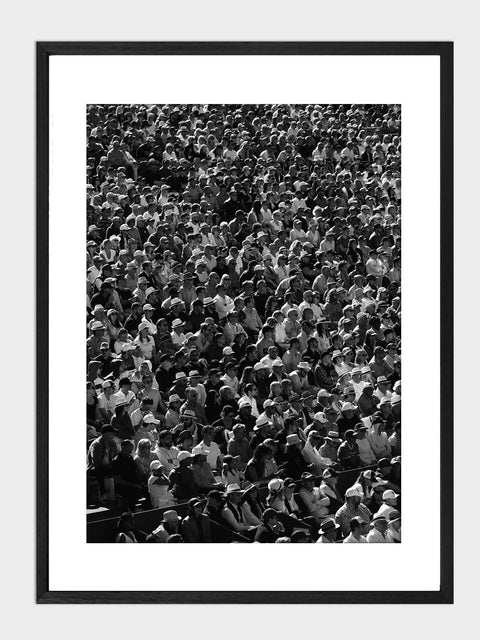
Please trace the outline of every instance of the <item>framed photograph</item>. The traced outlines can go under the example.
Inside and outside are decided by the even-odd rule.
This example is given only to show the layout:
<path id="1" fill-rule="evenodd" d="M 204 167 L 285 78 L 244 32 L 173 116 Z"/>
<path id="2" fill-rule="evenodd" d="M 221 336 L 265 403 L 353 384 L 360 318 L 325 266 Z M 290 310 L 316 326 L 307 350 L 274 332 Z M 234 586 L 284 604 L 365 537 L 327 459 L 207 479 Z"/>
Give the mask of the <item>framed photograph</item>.
<path id="1" fill-rule="evenodd" d="M 37 603 L 453 603 L 453 43 L 442 42 L 38 42 L 37 47 Z M 151 544 L 183 543 L 180 552 L 151 548 Z"/>

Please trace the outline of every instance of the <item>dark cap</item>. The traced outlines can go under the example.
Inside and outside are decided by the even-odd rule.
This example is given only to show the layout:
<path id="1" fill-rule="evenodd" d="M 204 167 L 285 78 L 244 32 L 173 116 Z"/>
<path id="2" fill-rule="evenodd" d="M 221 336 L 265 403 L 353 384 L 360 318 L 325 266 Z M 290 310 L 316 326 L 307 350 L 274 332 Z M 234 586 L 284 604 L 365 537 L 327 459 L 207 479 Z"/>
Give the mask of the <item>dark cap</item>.
<path id="1" fill-rule="evenodd" d="M 101 433 L 102 435 L 108 433 L 117 433 L 117 430 L 112 426 L 108 424 L 106 424 L 101 427 Z"/>
<path id="2" fill-rule="evenodd" d="M 218 500 L 218 501 L 222 501 L 223 499 L 223 495 L 220 491 L 216 490 L 211 490 L 207 495 L 208 498 L 212 498 Z"/>

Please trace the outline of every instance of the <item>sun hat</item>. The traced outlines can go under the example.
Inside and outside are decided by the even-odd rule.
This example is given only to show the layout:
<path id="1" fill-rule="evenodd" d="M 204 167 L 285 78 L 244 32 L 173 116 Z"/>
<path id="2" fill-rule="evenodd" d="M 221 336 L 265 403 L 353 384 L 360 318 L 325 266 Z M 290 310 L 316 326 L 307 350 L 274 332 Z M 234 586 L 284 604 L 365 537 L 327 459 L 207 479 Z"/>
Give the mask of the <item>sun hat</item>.
<path id="1" fill-rule="evenodd" d="M 229 495 L 232 493 L 242 493 L 242 489 L 241 488 L 238 484 L 234 483 L 230 484 L 228 484 L 226 488 L 225 495 Z"/>
<path id="2" fill-rule="evenodd" d="M 321 536 L 327 532 L 334 530 L 338 530 L 341 526 L 337 524 L 333 518 L 326 518 L 322 523 L 320 528 L 318 532 Z"/>
<path id="3" fill-rule="evenodd" d="M 284 485 L 284 481 L 279 478 L 274 478 L 268 482 L 268 490 L 271 492 L 276 492 L 280 491 L 283 487 Z"/>
<path id="4" fill-rule="evenodd" d="M 190 452 L 182 450 L 178 455 L 177 457 L 177 461 L 180 462 L 185 459 L 190 459 L 192 458 L 192 454 Z"/>

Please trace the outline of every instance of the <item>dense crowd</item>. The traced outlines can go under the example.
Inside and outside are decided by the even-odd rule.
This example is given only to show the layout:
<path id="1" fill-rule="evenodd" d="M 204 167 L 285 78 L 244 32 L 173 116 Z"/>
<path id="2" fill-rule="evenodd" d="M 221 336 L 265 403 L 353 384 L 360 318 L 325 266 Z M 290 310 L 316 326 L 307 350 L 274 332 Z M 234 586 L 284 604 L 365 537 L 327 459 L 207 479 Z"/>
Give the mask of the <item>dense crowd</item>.
<path id="1" fill-rule="evenodd" d="M 249 542 L 400 542 L 401 390 L 401 163 L 400 108 L 396 105 L 311 105 L 88 105 L 87 110 L 87 274 L 87 479 L 89 503 L 125 510 L 119 520 L 116 542 L 210 542 L 212 522 L 239 535 Z M 135 529 L 136 511 L 162 508 L 159 526 L 145 535 Z M 346 488 L 340 479 L 353 470 L 354 481 Z M 187 516 L 178 516 L 178 505 L 188 503 Z"/>

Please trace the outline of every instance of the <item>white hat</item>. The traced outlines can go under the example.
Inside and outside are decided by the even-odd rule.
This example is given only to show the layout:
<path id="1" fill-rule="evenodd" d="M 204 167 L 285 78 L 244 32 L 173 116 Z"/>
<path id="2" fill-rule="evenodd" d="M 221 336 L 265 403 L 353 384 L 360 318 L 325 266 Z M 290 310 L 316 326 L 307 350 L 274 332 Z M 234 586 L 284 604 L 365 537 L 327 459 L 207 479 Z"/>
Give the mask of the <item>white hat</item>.
<path id="1" fill-rule="evenodd" d="M 237 484 L 236 483 L 232 483 L 227 485 L 226 492 L 227 495 L 234 492 L 242 492 L 242 491 L 241 487 Z"/>
<path id="2" fill-rule="evenodd" d="M 187 451 L 185 451 L 181 450 L 177 457 L 178 462 L 180 462 L 185 459 L 192 458 L 192 454 Z"/>
<path id="3" fill-rule="evenodd" d="M 264 409 L 270 407 L 274 405 L 273 401 L 270 399 L 266 399 L 263 405 L 263 407 Z"/>
<path id="4" fill-rule="evenodd" d="M 356 408 L 354 404 L 349 402 L 346 402 L 342 404 L 342 411 L 350 410 L 352 411 L 356 411 Z"/>
<path id="5" fill-rule="evenodd" d="M 233 355 L 234 353 L 233 349 L 231 347 L 227 346 L 228 347 L 224 347 L 222 352 L 224 356 L 227 355 Z"/>
<path id="6" fill-rule="evenodd" d="M 144 422 L 148 424 L 158 424 L 161 422 L 155 418 L 153 414 L 149 413 L 144 416 L 143 421 Z"/>
<path id="7" fill-rule="evenodd" d="M 382 495 L 382 499 L 385 500 L 389 499 L 390 500 L 394 500 L 398 498 L 400 494 L 395 493 L 393 490 L 389 489 L 389 490 L 384 491 Z"/>
<path id="8" fill-rule="evenodd" d="M 177 394 L 173 394 L 169 396 L 168 401 L 170 403 L 177 402 L 181 402 L 181 399 L 179 395 Z"/>
<path id="9" fill-rule="evenodd" d="M 254 365 L 254 371 L 257 371 L 262 370 L 267 368 L 267 366 L 261 362 L 259 362 Z"/>
<path id="10" fill-rule="evenodd" d="M 364 494 L 358 488 L 354 487 L 350 487 L 345 493 L 345 498 L 355 497 L 359 497 L 362 498 Z"/>
<path id="11" fill-rule="evenodd" d="M 397 404 L 401 402 L 401 396 L 398 394 L 393 394 L 391 400 L 392 405 L 395 404 Z"/>
<path id="12" fill-rule="evenodd" d="M 172 328 L 175 328 L 183 325 L 184 324 L 182 320 L 178 318 L 177 318 L 172 321 Z"/>
<path id="13" fill-rule="evenodd" d="M 239 409 L 241 409 L 248 406 L 249 407 L 251 407 L 251 403 L 247 400 L 245 399 L 243 399 L 239 401 L 238 405 Z M 264 405 L 265 407 L 265 402 Z"/>
<path id="14" fill-rule="evenodd" d="M 313 415 L 314 420 L 318 421 L 323 424 L 327 423 L 328 421 L 325 416 L 324 412 L 318 412 Z"/>
<path id="15" fill-rule="evenodd" d="M 260 417 L 256 419 L 255 425 L 253 429 L 255 432 L 264 426 L 271 425 L 271 423 L 266 416 L 260 416 Z"/>
<path id="16" fill-rule="evenodd" d="M 155 292 L 157 290 L 153 287 L 148 287 L 145 292 L 145 295 L 148 299 L 148 296 Z"/>
<path id="17" fill-rule="evenodd" d="M 277 358 L 272 361 L 272 367 L 281 366 L 283 366 L 283 363 L 281 359 L 279 358 Z"/>
<path id="18" fill-rule="evenodd" d="M 324 397 L 330 397 L 331 394 L 325 389 L 320 389 L 317 394 L 317 398 Z"/>
<path id="19" fill-rule="evenodd" d="M 307 362 L 300 362 L 297 366 L 297 368 L 299 368 L 307 370 L 307 371 L 312 369 L 309 363 Z"/>
<path id="20" fill-rule="evenodd" d="M 391 404 L 391 399 L 386 396 L 383 396 L 380 401 L 379 405 L 382 406 L 386 404 Z"/>
<path id="21" fill-rule="evenodd" d="M 102 330 L 105 328 L 102 322 L 98 321 L 94 321 L 91 326 L 91 330 L 93 331 L 98 330 Z"/>
<path id="22" fill-rule="evenodd" d="M 176 297 L 170 300 L 170 306 L 174 306 L 182 303 L 182 300 L 180 298 Z"/>
<path id="23" fill-rule="evenodd" d="M 149 325 L 146 323 L 145 322 L 141 322 L 139 325 L 138 330 L 139 332 L 144 329 L 149 329 Z"/>
<path id="24" fill-rule="evenodd" d="M 284 484 L 283 480 L 279 478 L 273 478 L 273 479 L 269 481 L 268 486 L 269 491 L 273 492 L 277 492 L 281 490 L 283 488 Z"/>
<path id="25" fill-rule="evenodd" d="M 157 470 L 163 467 L 163 466 L 159 460 L 155 460 L 150 463 L 150 471 Z"/>

